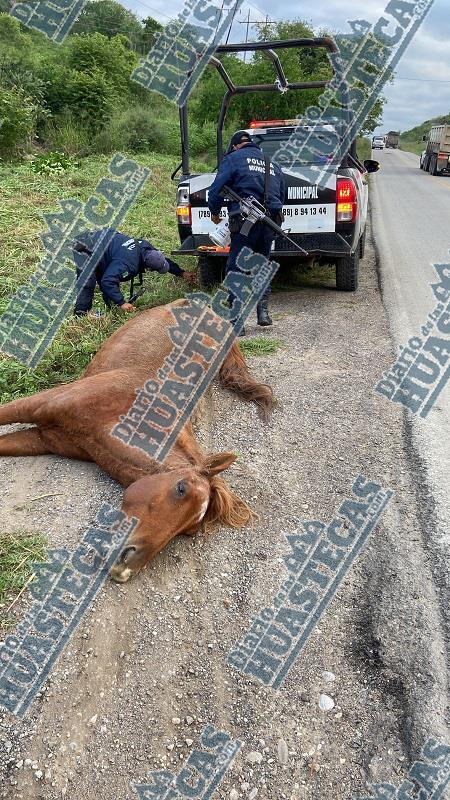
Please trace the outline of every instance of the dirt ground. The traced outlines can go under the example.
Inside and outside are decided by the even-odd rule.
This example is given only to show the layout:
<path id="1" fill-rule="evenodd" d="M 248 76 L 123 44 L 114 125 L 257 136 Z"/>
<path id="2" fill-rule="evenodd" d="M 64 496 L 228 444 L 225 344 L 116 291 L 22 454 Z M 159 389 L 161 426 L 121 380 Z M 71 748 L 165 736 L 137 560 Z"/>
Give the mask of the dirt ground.
<path id="1" fill-rule="evenodd" d="M 362 269 L 361 289 L 353 296 L 319 284 L 273 296 L 274 327 L 262 334 L 252 319 L 247 334 L 278 338 L 283 345 L 274 355 L 249 359 L 255 374 L 272 385 L 281 404 L 269 426 L 262 426 L 254 410 L 214 387 L 203 403 L 201 438 L 209 450 L 237 450 L 240 459 L 227 473 L 232 486 L 261 515 L 254 527 L 242 530 L 217 529 L 210 535 L 176 539 L 140 576 L 122 587 L 108 581 L 63 653 L 45 689 L 23 721 L 5 713 L 0 718 L 0 759 L 4 775 L 1 800 L 129 800 L 136 797 L 131 782 L 144 783 L 149 771 L 163 768 L 178 772 L 208 722 L 243 741 L 243 748 L 213 796 L 219 800 L 255 797 L 265 800 L 348 800 L 366 792 L 373 781 L 400 783 L 427 737 L 446 740 L 447 658 L 445 636 L 445 608 L 440 597 L 439 564 L 433 551 L 433 509 L 427 493 L 427 476 L 414 450 L 402 410 L 372 392 L 374 384 L 393 361 L 393 351 L 379 289 L 374 252 L 370 244 Z M 273 595 L 286 575 L 281 557 L 289 550 L 283 534 L 295 532 L 299 518 L 330 520 L 360 473 L 397 493 L 365 549 L 278 692 L 264 687 L 226 664 L 226 655 L 248 627 L 251 618 Z M 3 459 L 0 466 L 0 484 L 3 501 L 0 522 L 3 529 L 46 531 L 52 547 L 76 545 L 103 500 L 119 503 L 121 490 L 95 466 L 47 457 L 39 459 Z M 336 706 L 329 712 L 319 710 L 320 694 L 332 696 Z M 331 684 L 324 681 L 324 670 L 337 676 Z M 287 743 L 288 761 L 278 755 Z"/>

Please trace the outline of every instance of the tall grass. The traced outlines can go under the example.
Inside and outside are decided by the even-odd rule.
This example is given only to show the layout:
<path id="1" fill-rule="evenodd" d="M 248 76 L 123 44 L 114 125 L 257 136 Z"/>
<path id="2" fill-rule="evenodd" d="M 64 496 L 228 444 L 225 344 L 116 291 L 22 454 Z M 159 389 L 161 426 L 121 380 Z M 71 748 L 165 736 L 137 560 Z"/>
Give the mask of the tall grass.
<path id="1" fill-rule="evenodd" d="M 9 612 L 16 598 L 28 583 L 33 573 L 33 563 L 45 561 L 47 540 L 42 534 L 18 532 L 19 533 L 0 533 L 0 631 L 10 627 L 15 621 Z"/>
<path id="2" fill-rule="evenodd" d="M 94 191 L 98 181 L 107 174 L 108 157 L 91 157 L 86 158 L 65 173 L 56 175 L 38 175 L 33 172 L 29 163 L 17 165 L 0 165 L 0 229 L 2 233 L 2 246 L 0 250 L 0 314 L 4 311 L 10 298 L 20 285 L 24 284 L 38 267 L 43 250 L 38 234 L 46 229 L 40 214 L 58 209 L 58 198 L 75 198 L 85 202 Z M 31 370 L 13 359 L 0 356 L 0 401 L 4 402 L 75 379 L 86 367 L 105 339 L 128 318 L 118 309 L 107 313 L 103 318 L 74 318 L 70 315 L 61 328 L 54 341 L 37 367 Z M 170 175 L 177 164 L 177 158 L 159 154 L 134 156 L 138 163 L 151 168 L 151 175 L 144 189 L 120 226 L 121 230 L 132 236 L 149 239 L 154 245 L 168 254 L 179 245 L 175 208 L 176 187 L 170 180 Z M 165 303 L 185 295 L 190 289 L 185 281 L 174 276 L 149 273 L 145 278 L 147 293 L 135 303 L 141 309 Z M 177 258 L 181 266 L 195 268 L 195 261 Z M 105 311 L 101 297 L 98 293 L 94 305 Z M 192 167 L 197 168 L 195 160 Z"/>

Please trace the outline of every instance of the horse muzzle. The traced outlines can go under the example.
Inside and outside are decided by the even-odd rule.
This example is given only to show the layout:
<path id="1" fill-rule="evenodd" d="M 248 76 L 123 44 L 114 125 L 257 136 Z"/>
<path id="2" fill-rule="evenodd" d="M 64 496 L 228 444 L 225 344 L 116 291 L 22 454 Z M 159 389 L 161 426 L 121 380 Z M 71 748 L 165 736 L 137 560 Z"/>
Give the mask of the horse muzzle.
<path id="1" fill-rule="evenodd" d="M 134 575 L 138 572 L 142 565 L 136 566 L 135 562 L 139 559 L 136 558 L 137 548 L 132 545 L 127 545 L 122 550 L 117 561 L 110 570 L 110 576 L 113 581 L 120 583 L 125 583 Z"/>

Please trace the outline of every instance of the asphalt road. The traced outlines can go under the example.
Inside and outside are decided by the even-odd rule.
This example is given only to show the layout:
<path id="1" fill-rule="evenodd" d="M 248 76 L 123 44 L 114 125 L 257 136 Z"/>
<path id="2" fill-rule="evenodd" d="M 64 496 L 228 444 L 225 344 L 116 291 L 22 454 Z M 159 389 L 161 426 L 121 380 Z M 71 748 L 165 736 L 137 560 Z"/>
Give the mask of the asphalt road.
<path id="1" fill-rule="evenodd" d="M 372 213 L 375 243 L 378 251 L 383 300 L 388 316 L 392 335 L 397 346 L 405 345 L 410 336 L 420 336 L 420 331 L 437 302 L 429 284 L 438 282 L 433 263 L 449 263 L 450 233 L 450 176 L 433 176 L 419 169 L 419 157 L 411 153 L 393 150 L 377 151 L 372 154 L 382 165 L 382 170 L 372 178 Z M 444 600 L 449 583 L 450 501 L 448 490 L 450 467 L 450 387 L 446 386 L 426 420 L 405 412 L 405 434 L 409 439 L 420 465 L 417 491 L 422 500 L 422 528 L 434 554 L 436 584 L 442 587 L 443 611 L 450 606 Z"/>

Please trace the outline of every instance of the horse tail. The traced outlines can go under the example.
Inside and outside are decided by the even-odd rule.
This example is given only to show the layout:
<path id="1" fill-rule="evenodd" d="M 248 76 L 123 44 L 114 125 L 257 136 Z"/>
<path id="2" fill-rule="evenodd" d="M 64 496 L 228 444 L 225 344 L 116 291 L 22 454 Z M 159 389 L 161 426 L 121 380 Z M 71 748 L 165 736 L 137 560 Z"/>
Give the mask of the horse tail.
<path id="1" fill-rule="evenodd" d="M 272 388 L 268 385 L 257 382 L 252 376 L 237 342 L 235 340 L 223 363 L 219 372 L 219 380 L 222 387 L 233 392 L 244 401 L 253 402 L 257 406 L 259 415 L 264 421 L 268 421 L 272 412 L 276 405 L 276 401 L 273 394 Z"/>

